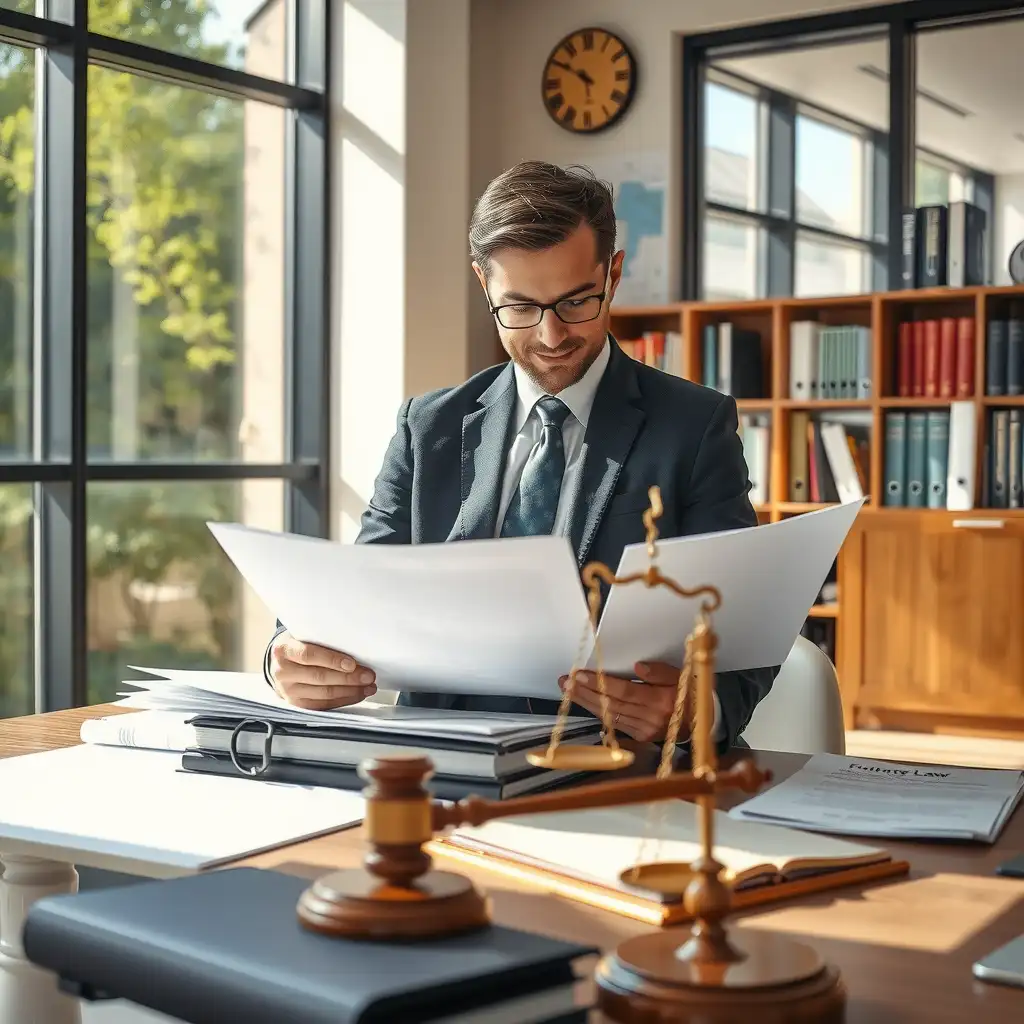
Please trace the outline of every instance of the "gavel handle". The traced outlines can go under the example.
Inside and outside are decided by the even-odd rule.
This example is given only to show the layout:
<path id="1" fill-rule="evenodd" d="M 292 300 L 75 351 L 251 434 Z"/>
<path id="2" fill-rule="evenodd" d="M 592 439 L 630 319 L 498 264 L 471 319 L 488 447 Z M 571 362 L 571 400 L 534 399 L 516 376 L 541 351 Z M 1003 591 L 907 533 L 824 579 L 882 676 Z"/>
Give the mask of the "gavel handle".
<path id="1" fill-rule="evenodd" d="M 709 773 L 681 773 L 660 779 L 646 778 L 604 782 L 557 792 L 522 797 L 504 801 L 491 801 L 473 796 L 454 803 L 436 803 L 432 805 L 432 824 L 435 831 L 466 825 L 477 826 L 494 819 L 525 814 L 607 807 L 714 793 L 722 789 L 737 789 L 747 792 L 754 792 L 771 779 L 771 773 L 757 768 L 752 760 L 746 758 L 727 769 Z"/>

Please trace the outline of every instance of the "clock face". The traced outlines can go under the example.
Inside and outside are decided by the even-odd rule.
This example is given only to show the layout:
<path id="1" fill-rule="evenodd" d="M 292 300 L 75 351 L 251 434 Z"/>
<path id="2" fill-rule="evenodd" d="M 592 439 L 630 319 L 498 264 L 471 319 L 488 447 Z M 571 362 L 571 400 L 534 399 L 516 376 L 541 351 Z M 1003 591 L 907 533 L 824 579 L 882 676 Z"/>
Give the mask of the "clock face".
<path id="1" fill-rule="evenodd" d="M 1020 241 L 1011 253 L 1009 260 L 1009 274 L 1012 282 L 1016 284 L 1024 284 L 1024 241 Z"/>
<path id="2" fill-rule="evenodd" d="M 545 106 L 553 120 L 567 130 L 580 133 L 597 132 L 608 127 L 624 114 L 634 95 L 636 79 L 636 65 L 632 54 L 620 38 L 605 29 L 590 28 L 579 30 L 565 37 L 553 50 L 545 66 L 542 89 Z"/>

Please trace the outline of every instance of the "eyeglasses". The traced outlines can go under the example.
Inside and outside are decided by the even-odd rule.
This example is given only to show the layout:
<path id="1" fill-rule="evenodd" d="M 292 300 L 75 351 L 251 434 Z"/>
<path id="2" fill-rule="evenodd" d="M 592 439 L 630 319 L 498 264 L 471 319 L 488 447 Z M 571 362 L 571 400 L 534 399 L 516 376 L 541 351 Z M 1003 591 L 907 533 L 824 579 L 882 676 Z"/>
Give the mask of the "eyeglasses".
<path id="1" fill-rule="evenodd" d="M 551 304 L 508 304 L 490 308 L 490 312 L 495 316 L 500 324 L 507 329 L 524 329 L 534 327 L 541 323 L 545 312 L 550 309 L 563 322 L 569 324 L 577 324 L 595 320 L 599 315 L 607 293 L 603 292 L 598 294 L 577 298 L 567 298 Z"/>

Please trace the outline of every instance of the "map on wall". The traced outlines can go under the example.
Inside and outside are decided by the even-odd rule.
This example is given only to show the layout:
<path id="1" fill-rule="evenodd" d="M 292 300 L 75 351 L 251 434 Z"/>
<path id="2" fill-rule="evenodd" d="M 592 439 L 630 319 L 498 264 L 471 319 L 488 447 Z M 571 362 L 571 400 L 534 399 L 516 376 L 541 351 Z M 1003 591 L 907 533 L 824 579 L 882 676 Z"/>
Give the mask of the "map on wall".
<path id="1" fill-rule="evenodd" d="M 594 172 L 613 187 L 618 231 L 617 246 L 625 251 L 622 279 L 616 297 L 616 305 L 660 304 L 669 301 L 665 204 L 666 200 L 666 154 L 655 152 L 641 155 L 599 159 L 590 163 Z"/>

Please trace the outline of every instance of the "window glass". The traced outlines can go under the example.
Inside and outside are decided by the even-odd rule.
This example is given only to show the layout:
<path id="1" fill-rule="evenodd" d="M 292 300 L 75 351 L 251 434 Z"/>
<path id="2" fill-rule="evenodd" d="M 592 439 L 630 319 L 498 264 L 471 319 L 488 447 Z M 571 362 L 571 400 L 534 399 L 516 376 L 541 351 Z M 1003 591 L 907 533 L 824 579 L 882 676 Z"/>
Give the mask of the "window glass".
<path id="1" fill-rule="evenodd" d="M 801 233 L 797 235 L 795 261 L 795 295 L 800 296 L 821 296 L 863 293 L 869 291 L 870 260 L 867 250 L 859 246 L 841 243 Z"/>
<path id="2" fill-rule="evenodd" d="M 865 143 L 861 136 L 802 114 L 796 119 L 796 219 L 802 224 L 862 238 L 866 232 L 867 187 L 866 176 Z"/>
<path id="3" fill-rule="evenodd" d="M 710 201 L 750 210 L 761 209 L 760 192 L 761 169 L 759 165 L 759 104 L 756 98 L 714 82 L 708 82 L 706 86 L 704 160 L 705 197 Z"/>
<path id="4" fill-rule="evenodd" d="M 164 0 L 159 3 L 118 0 L 89 0 L 89 28 L 93 32 L 150 46 L 158 49 L 271 78 L 284 79 L 287 71 L 287 26 L 288 0 Z"/>
<path id="5" fill-rule="evenodd" d="M 703 262 L 704 298 L 710 300 L 748 299 L 760 297 L 761 255 L 763 248 L 763 230 L 755 224 L 738 219 L 709 215 L 705 218 Z"/>

